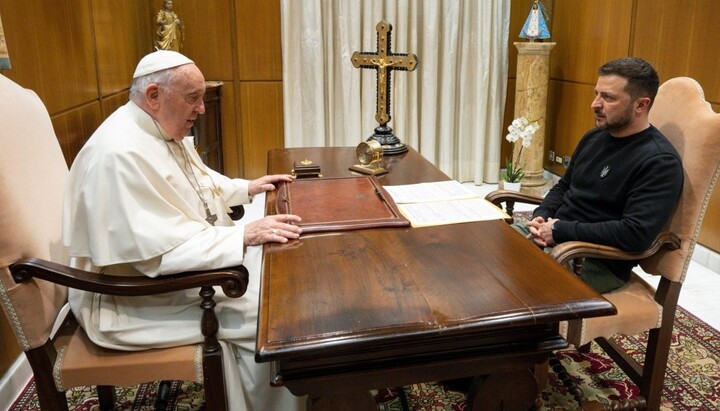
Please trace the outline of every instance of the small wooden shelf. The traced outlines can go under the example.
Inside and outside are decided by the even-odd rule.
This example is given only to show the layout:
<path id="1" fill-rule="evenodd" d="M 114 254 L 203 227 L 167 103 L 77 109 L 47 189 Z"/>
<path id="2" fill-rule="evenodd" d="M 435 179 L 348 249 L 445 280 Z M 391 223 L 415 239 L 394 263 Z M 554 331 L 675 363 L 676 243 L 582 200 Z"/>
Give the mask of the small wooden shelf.
<path id="1" fill-rule="evenodd" d="M 198 153 L 205 164 L 212 169 L 220 173 L 224 173 L 222 144 L 221 101 L 222 96 L 221 89 L 224 82 L 216 81 L 206 81 L 206 91 L 203 100 L 205 107 L 205 113 L 199 116 L 196 121 L 191 134 L 194 135 Z"/>

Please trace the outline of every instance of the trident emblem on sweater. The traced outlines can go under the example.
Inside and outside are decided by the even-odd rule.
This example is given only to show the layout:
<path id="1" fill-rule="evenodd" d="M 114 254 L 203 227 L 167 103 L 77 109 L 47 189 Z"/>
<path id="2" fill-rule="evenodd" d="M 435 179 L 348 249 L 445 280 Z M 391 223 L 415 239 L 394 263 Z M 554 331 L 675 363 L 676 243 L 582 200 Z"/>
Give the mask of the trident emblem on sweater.
<path id="1" fill-rule="evenodd" d="M 600 177 L 601 179 L 606 177 L 609 173 L 610 172 L 610 168 L 607 164 L 602 170 L 600 174 Z"/>

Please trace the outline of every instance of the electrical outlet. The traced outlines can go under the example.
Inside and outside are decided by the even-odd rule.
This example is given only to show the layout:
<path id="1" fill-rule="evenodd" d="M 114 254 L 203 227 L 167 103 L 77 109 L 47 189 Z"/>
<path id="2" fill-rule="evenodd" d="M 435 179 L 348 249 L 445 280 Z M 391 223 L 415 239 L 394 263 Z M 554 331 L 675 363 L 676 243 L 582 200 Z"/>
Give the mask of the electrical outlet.
<path id="1" fill-rule="evenodd" d="M 566 169 L 569 165 L 571 160 L 571 157 L 569 156 L 564 156 L 563 159 L 563 165 Z"/>
<path id="2" fill-rule="evenodd" d="M 562 164 L 563 160 L 561 156 L 560 155 L 556 155 L 555 158 L 555 162 L 559 164 Z"/>
<path id="3" fill-rule="evenodd" d="M 553 150 L 549 150 L 548 156 L 548 160 L 552 162 L 553 161 L 554 161 L 555 156 L 555 152 Z"/>

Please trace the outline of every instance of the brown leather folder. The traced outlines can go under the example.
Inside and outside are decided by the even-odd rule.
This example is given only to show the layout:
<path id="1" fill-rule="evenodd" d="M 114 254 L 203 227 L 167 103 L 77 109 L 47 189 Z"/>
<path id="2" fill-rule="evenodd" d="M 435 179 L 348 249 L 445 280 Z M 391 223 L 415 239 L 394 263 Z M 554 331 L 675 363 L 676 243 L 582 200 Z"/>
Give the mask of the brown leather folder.
<path id="1" fill-rule="evenodd" d="M 303 233 L 360 229 L 383 227 L 396 227 L 411 225 L 400 213 L 394 201 L 382 187 L 375 176 L 325 178 L 296 180 L 291 183 L 281 183 L 278 189 L 277 214 L 297 214 L 303 219 L 298 225 L 303 228 Z"/>

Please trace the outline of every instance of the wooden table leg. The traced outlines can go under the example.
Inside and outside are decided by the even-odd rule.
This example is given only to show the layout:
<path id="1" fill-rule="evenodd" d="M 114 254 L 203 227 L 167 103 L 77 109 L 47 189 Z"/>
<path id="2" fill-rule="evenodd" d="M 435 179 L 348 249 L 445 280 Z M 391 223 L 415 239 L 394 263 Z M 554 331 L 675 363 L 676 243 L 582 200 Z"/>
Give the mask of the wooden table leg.
<path id="1" fill-rule="evenodd" d="M 549 358 L 543 362 L 535 365 L 535 376 L 538 386 L 539 390 L 544 390 L 548 384 L 549 378 Z"/>
<path id="2" fill-rule="evenodd" d="M 476 411 L 527 410 L 536 405 L 538 390 L 538 385 L 532 370 L 528 369 L 509 373 L 494 374 L 475 378 L 468 393 L 468 410 Z"/>

